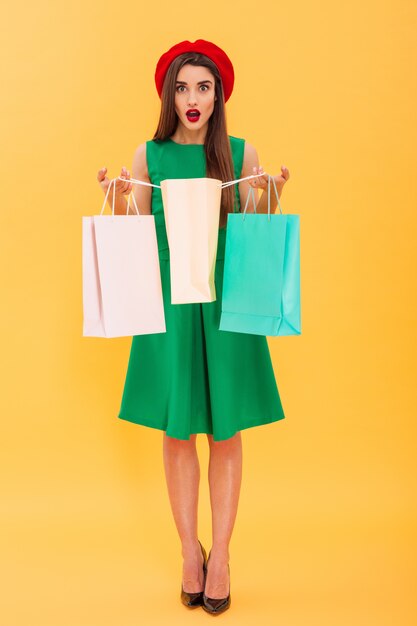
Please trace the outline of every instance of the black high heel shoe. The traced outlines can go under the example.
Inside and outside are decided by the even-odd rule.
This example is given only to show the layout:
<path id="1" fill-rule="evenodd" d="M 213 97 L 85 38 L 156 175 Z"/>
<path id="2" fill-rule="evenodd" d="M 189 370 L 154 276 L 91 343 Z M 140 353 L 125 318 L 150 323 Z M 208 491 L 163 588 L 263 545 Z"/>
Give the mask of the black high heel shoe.
<path id="1" fill-rule="evenodd" d="M 188 592 L 184 591 L 183 586 L 181 586 L 181 600 L 184 605 L 190 608 L 194 608 L 202 605 L 203 599 L 204 588 L 207 570 L 207 557 L 206 552 L 200 541 L 198 540 L 200 545 L 204 560 L 203 565 L 204 578 L 203 585 L 203 590 L 198 592 Z"/>
<path id="2" fill-rule="evenodd" d="M 207 612 L 215 615 L 223 612 L 229 608 L 231 604 L 230 583 L 230 568 L 228 563 L 229 579 L 229 595 L 225 598 L 211 598 L 206 595 L 204 590 L 203 595 L 203 599 L 202 608 Z M 207 567 L 210 557 L 211 549 L 209 555 L 207 562 Z"/>

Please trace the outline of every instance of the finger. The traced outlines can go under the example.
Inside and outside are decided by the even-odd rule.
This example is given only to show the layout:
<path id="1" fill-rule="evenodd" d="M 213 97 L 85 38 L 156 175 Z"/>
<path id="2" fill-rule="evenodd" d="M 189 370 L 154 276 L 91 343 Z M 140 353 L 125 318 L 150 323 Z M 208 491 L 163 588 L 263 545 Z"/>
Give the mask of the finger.
<path id="1" fill-rule="evenodd" d="M 266 185 L 268 182 L 268 175 L 264 173 L 263 173 L 261 177 L 260 178 L 261 182 L 265 183 Z"/>
<path id="2" fill-rule="evenodd" d="M 104 167 L 99 170 L 97 177 L 100 182 L 104 179 L 108 168 Z"/>
<path id="3" fill-rule="evenodd" d="M 130 193 L 133 185 L 133 183 L 131 183 L 127 182 L 125 185 L 125 192 L 123 193 Z M 130 172 L 128 170 L 127 172 L 127 178 L 131 177 L 130 176 Z"/>
<path id="4" fill-rule="evenodd" d="M 130 176 L 130 174 L 129 170 L 124 169 L 126 170 L 125 171 L 124 178 L 127 180 L 129 180 Z M 126 182 L 125 181 L 125 186 L 126 186 L 130 183 Z"/>
<path id="5" fill-rule="evenodd" d="M 261 186 L 268 182 L 268 178 L 264 171 L 263 167 L 261 165 L 258 170 L 259 174 L 258 184 Z"/>
<path id="6" fill-rule="evenodd" d="M 252 180 L 254 180 L 257 187 L 268 181 L 267 175 L 264 173 L 262 165 L 258 168 L 254 167 L 253 168 L 254 175 L 257 174 L 259 175 L 257 177 Z"/>
<path id="7" fill-rule="evenodd" d="M 119 179 L 117 179 L 116 184 L 116 193 L 119 194 L 124 194 L 125 192 L 126 186 L 127 186 L 125 182 Z"/>

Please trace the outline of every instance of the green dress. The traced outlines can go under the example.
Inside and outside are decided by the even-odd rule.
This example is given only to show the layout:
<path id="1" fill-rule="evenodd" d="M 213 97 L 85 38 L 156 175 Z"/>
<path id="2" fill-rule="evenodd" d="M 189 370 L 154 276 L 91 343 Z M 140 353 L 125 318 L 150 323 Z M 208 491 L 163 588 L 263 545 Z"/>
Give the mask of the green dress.
<path id="1" fill-rule="evenodd" d="M 152 187 L 152 213 L 155 217 L 166 327 L 166 332 L 133 336 L 119 415 L 121 419 L 165 431 L 168 436 L 189 441 L 191 433 L 211 433 L 215 441 L 228 439 L 240 430 L 281 420 L 285 417 L 276 383 L 266 336 L 219 330 L 226 235 L 226 227 L 219 229 L 215 274 L 216 301 L 206 303 L 171 304 L 169 251 L 162 200 L 161 189 Z M 203 144 L 180 144 L 169 139 L 162 141 L 146 141 L 147 162 L 150 181 L 158 185 L 165 178 L 190 178 L 207 176 L 205 153 Z M 240 178 L 243 163 L 244 139 L 229 136 L 233 158 L 235 179 Z M 240 207 L 238 188 L 235 184 L 237 207 Z"/>

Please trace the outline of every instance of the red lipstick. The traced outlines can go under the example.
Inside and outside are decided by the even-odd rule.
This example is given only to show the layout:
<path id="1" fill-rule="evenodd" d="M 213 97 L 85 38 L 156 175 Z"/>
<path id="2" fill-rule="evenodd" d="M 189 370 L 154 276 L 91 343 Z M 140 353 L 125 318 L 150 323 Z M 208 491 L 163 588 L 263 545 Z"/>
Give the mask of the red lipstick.
<path id="1" fill-rule="evenodd" d="M 200 112 L 196 109 L 191 109 L 186 112 L 187 119 L 191 122 L 195 122 L 199 120 L 200 116 Z"/>

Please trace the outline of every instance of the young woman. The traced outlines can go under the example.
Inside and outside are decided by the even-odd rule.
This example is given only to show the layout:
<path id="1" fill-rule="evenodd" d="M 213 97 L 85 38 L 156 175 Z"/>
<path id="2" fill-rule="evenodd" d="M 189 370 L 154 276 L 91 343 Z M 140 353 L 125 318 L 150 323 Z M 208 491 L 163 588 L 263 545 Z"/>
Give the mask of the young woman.
<path id="1" fill-rule="evenodd" d="M 244 140 L 227 134 L 225 104 L 233 91 L 234 75 L 232 63 L 224 51 L 210 41 L 179 42 L 162 55 L 156 67 L 155 82 L 162 103 L 158 127 L 152 139 L 138 146 L 133 159 L 132 174 L 134 178 L 158 185 L 165 178 L 214 177 L 224 182 L 254 175 L 249 179 L 223 189 L 215 273 L 216 301 L 208 303 L 171 304 L 169 250 L 160 188 L 130 183 L 130 170 L 123 167 L 116 185 L 115 213 L 126 214 L 127 205 L 125 195 L 133 191 L 140 214 L 153 214 L 155 218 L 166 324 L 166 333 L 133 336 L 119 418 L 163 431 L 163 459 L 171 507 L 182 546 L 183 568 L 181 599 L 186 606 L 202 606 L 207 612 L 220 613 L 230 606 L 229 544 L 236 516 L 242 475 L 242 453 L 241 430 L 281 420 L 285 417 L 275 379 L 266 336 L 219 331 L 227 217 L 228 212 L 239 212 L 244 205 L 250 186 L 264 191 L 257 201 L 257 213 L 267 213 L 267 176 L 259 165 L 256 149 Z M 196 446 L 196 433 L 206 433 L 210 448 L 210 459 L 208 472 L 212 513 L 212 546 L 208 558 L 198 538 L 197 517 L 200 470 Z M 281 175 L 274 176 L 279 196 L 289 176 L 289 170 L 283 166 Z M 98 172 L 98 179 L 105 193 L 110 181 L 104 168 Z M 275 211 L 277 202 L 271 193 L 271 212 Z M 112 190 L 107 201 L 112 204 Z M 130 202 L 130 212 L 136 212 Z"/>

